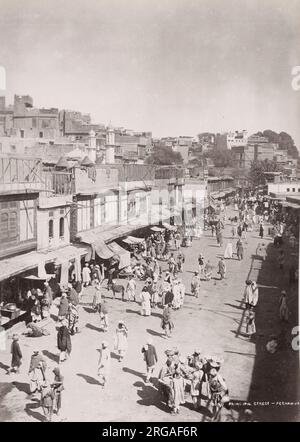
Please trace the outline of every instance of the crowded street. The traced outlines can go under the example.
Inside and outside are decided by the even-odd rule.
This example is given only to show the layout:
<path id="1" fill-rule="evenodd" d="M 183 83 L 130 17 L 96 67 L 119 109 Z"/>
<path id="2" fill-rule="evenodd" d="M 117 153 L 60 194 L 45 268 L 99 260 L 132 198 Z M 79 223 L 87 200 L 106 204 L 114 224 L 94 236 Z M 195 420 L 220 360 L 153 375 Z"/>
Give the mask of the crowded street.
<path id="1" fill-rule="evenodd" d="M 79 317 L 78 330 L 72 337 L 72 351 L 67 360 L 62 362 L 57 348 L 56 331 L 58 316 L 58 308 L 54 300 L 47 323 L 48 336 L 34 337 L 24 337 L 24 324 L 17 324 L 13 332 L 18 334 L 23 356 L 20 373 L 5 374 L 10 364 L 10 344 L 1 359 L 0 372 L 0 421 L 44 421 L 45 417 L 39 401 L 30 396 L 28 371 L 32 353 L 37 350 L 45 358 L 48 374 L 59 364 L 64 381 L 61 412 L 59 416 L 52 415 L 55 421 L 209 421 L 213 418 L 207 413 L 205 407 L 194 408 L 189 389 L 185 389 L 185 399 L 175 415 L 162 399 L 158 377 L 167 355 L 177 354 L 182 365 L 190 356 L 201 355 L 205 360 L 218 361 L 221 375 L 226 384 L 231 420 L 267 420 L 271 413 L 278 421 L 287 416 L 274 402 L 296 399 L 293 385 L 297 375 L 297 362 L 290 346 L 291 338 L 291 327 L 295 322 L 297 313 L 290 310 L 297 307 L 297 290 L 289 285 L 288 272 L 279 272 L 278 267 L 277 250 L 270 235 L 269 223 L 265 221 L 263 242 L 266 252 L 263 262 L 258 257 L 258 247 L 262 242 L 259 225 L 255 225 L 243 237 L 243 259 L 238 259 L 236 252 L 237 237 L 233 239 L 232 218 L 238 214 L 233 205 L 227 206 L 223 221 L 224 226 L 221 245 L 210 229 L 204 230 L 200 238 L 193 239 L 190 247 L 170 248 L 176 259 L 179 251 L 184 255 L 181 271 L 178 275 L 186 288 L 183 304 L 172 306 L 172 332 L 169 336 L 162 328 L 163 309 L 160 304 L 151 307 L 151 315 L 141 315 L 141 302 L 131 301 L 116 291 L 114 300 L 112 290 L 107 288 L 107 278 L 101 283 L 101 290 L 108 313 L 107 327 L 101 327 L 99 314 L 94 307 L 94 286 L 83 287 L 78 313 Z M 247 316 L 254 309 L 245 309 L 245 281 L 256 282 L 258 287 L 258 300 L 255 315 L 256 328 L 253 339 L 248 331 Z M 191 287 L 192 279 L 199 270 L 198 258 L 201 253 L 204 263 L 211 263 L 211 278 L 200 277 L 200 287 L 195 295 Z M 142 350 L 148 343 L 156 348 L 157 360 L 149 381 L 146 377 L 146 367 Z M 288 300 L 291 316 L 283 331 L 278 311 L 282 289 L 288 290 Z M 120 320 L 127 331 L 126 352 L 119 358 L 115 346 L 116 329 Z M 98 374 L 99 353 L 103 354 L 103 348 L 107 348 L 111 359 L 105 374 L 105 389 Z M 275 354 L 267 349 L 268 343 L 274 339 L 274 335 L 283 337 L 284 342 Z M 298 257 L 296 251 L 286 243 L 283 247 L 286 257 L 285 266 Z M 233 253 L 225 261 L 225 266 L 219 263 L 229 242 L 233 244 Z M 170 268 L 169 261 L 160 261 L 163 280 Z M 139 295 L 145 285 L 144 281 L 136 280 L 135 292 Z M 289 409 L 289 419 L 296 419 L 298 409 L 295 405 Z M 289 376 L 285 377 L 280 367 L 283 359 L 288 366 Z M 118 278 L 114 284 L 126 286 L 127 280 Z M 275 406 L 267 408 L 263 406 L 264 401 Z"/>

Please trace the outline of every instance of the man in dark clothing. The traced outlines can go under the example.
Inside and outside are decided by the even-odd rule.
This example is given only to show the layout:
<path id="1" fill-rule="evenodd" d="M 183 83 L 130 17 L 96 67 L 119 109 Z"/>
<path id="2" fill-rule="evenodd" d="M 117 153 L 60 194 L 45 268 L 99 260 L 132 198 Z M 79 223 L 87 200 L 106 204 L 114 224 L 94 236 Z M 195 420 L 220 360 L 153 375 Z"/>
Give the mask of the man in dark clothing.
<path id="1" fill-rule="evenodd" d="M 11 352 L 12 356 L 11 367 L 8 369 L 7 374 L 9 374 L 13 372 L 19 373 L 20 367 L 22 363 L 22 354 L 19 343 L 19 339 L 17 334 L 14 334 L 12 340 L 13 338 L 13 341 L 11 347 Z"/>
<path id="2" fill-rule="evenodd" d="M 72 349 L 71 343 L 71 339 L 69 331 L 67 327 L 66 321 L 64 320 L 58 330 L 57 339 L 57 344 L 59 351 L 60 349 L 59 361 L 60 363 L 66 360 Z"/>
<path id="3" fill-rule="evenodd" d="M 174 296 L 172 291 L 167 291 L 165 295 L 165 305 L 167 305 L 172 304 Z"/>
<path id="4" fill-rule="evenodd" d="M 72 284 L 69 284 L 68 291 L 68 297 L 70 302 L 75 306 L 77 306 L 79 303 L 79 296 L 76 290 L 73 288 Z"/>
<path id="5" fill-rule="evenodd" d="M 146 345 L 142 348 L 142 352 L 144 355 L 144 357 L 146 364 L 147 371 L 146 382 L 144 383 L 149 384 L 150 382 L 151 376 L 153 373 L 156 364 L 158 360 L 156 350 L 152 342 L 152 338 L 148 338 Z"/>

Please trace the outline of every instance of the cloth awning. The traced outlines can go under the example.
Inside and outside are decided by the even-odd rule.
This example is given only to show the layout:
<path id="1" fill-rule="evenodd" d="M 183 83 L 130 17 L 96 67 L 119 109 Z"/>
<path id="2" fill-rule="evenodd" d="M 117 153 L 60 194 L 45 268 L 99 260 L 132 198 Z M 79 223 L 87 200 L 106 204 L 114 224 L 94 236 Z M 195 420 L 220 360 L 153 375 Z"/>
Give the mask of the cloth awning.
<path id="1" fill-rule="evenodd" d="M 131 253 L 120 246 L 120 245 L 115 242 L 108 244 L 108 246 L 112 251 L 114 254 L 118 255 L 119 259 L 119 269 L 121 269 L 130 265 L 131 263 L 130 254 Z"/>
<path id="2" fill-rule="evenodd" d="M 162 228 L 157 226 L 153 226 L 152 228 L 151 226 L 151 230 L 155 232 L 162 232 L 166 229 L 164 228 Z"/>
<path id="3" fill-rule="evenodd" d="M 128 237 L 122 240 L 124 242 L 131 245 L 136 244 L 143 243 L 145 240 L 142 238 L 137 238 L 132 236 L 128 236 Z"/>
<path id="4" fill-rule="evenodd" d="M 81 245 L 69 245 L 58 249 L 49 251 L 34 251 L 13 257 L 0 260 L 0 281 L 19 275 L 19 274 L 39 267 L 51 262 L 56 262 L 61 263 L 63 259 L 66 261 L 83 256 L 88 253 L 88 249 Z"/>
<path id="5" fill-rule="evenodd" d="M 97 255 L 101 258 L 106 260 L 111 258 L 116 254 L 103 242 L 105 241 L 101 240 L 98 239 L 97 241 L 92 244 L 91 244 Z"/>
<path id="6" fill-rule="evenodd" d="M 80 241 L 88 244 L 91 245 L 92 249 L 92 258 L 94 258 L 95 253 L 101 258 L 106 260 L 112 258 L 114 254 L 108 247 L 105 243 L 103 239 L 93 231 L 89 231 L 85 232 L 80 233 Z"/>
<path id="7" fill-rule="evenodd" d="M 163 223 L 163 226 L 168 230 L 174 231 L 177 230 L 177 227 L 173 225 L 171 225 L 167 223 Z"/>

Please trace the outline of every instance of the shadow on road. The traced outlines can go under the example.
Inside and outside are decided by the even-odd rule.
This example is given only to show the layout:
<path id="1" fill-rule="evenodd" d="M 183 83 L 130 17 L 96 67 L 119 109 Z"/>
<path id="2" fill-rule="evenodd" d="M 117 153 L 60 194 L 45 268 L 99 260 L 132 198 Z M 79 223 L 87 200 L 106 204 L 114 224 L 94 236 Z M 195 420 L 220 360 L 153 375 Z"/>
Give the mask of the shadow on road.
<path id="1" fill-rule="evenodd" d="M 28 415 L 41 422 L 42 422 L 46 421 L 45 416 L 39 412 L 33 410 L 40 408 L 40 404 L 38 403 L 30 403 L 25 406 L 25 410 Z"/>
<path id="2" fill-rule="evenodd" d="M 48 357 L 51 360 L 57 363 L 59 363 L 59 356 L 53 353 L 48 351 L 49 350 L 43 350 L 42 352 L 44 356 Z"/>
<path id="3" fill-rule="evenodd" d="M 16 381 L 12 382 L 12 385 L 18 389 L 18 390 L 27 394 L 30 394 L 30 391 L 29 384 L 25 383 L 17 382 L 19 381 Z"/>
<path id="4" fill-rule="evenodd" d="M 165 337 L 165 334 L 160 332 L 155 331 L 151 329 L 146 329 L 147 333 L 148 333 L 153 336 Z"/>
<path id="5" fill-rule="evenodd" d="M 143 373 L 137 371 L 127 367 L 123 367 L 123 371 L 127 373 L 131 374 L 137 377 L 144 379 L 144 377 L 145 377 Z"/>
<path id="6" fill-rule="evenodd" d="M 102 386 L 102 384 L 96 379 L 88 375 L 83 374 L 79 373 L 77 373 L 77 377 L 78 376 L 82 378 L 89 384 L 94 385 L 98 385 Z"/>
<path id="7" fill-rule="evenodd" d="M 168 412 L 169 408 L 164 404 L 161 401 L 159 392 L 152 386 L 150 385 L 146 385 L 142 382 L 138 381 L 133 384 L 133 385 L 138 388 L 137 393 L 140 398 L 142 398 L 137 401 L 138 404 L 145 406 L 153 406 L 157 407 L 160 411 Z"/>
<path id="8" fill-rule="evenodd" d="M 94 326 L 93 324 L 88 323 L 84 326 L 87 328 L 98 332 L 103 332 L 103 329 L 99 327 Z"/>

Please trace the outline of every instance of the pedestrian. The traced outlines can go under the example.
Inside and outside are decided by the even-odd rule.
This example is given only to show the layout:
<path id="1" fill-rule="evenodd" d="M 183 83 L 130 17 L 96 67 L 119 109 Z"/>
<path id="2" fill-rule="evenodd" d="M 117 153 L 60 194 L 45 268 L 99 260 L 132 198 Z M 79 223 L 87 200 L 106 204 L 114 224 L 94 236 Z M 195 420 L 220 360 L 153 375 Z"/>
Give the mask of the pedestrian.
<path id="1" fill-rule="evenodd" d="M 280 320 L 284 322 L 288 322 L 289 318 L 289 311 L 287 303 L 287 295 L 285 290 L 284 289 L 281 293 L 281 295 L 279 305 L 279 314 Z"/>
<path id="2" fill-rule="evenodd" d="M 49 300 L 50 308 L 53 302 L 53 291 L 51 287 L 50 286 L 48 281 L 47 280 L 44 284 L 45 288 L 45 293 L 47 293 L 47 299 Z"/>
<path id="3" fill-rule="evenodd" d="M 100 315 L 100 328 L 102 328 L 104 332 L 107 332 L 108 330 L 109 321 L 108 318 L 108 309 L 106 301 L 104 299 L 101 305 L 101 308 L 99 313 Z"/>
<path id="4" fill-rule="evenodd" d="M 285 261 L 284 251 L 282 250 L 279 251 L 278 261 L 279 265 L 279 269 L 283 270 Z"/>
<path id="5" fill-rule="evenodd" d="M 178 256 L 177 254 L 177 271 L 179 272 L 183 272 L 183 265 L 185 261 L 185 257 L 183 253 L 182 252 L 179 252 Z"/>
<path id="6" fill-rule="evenodd" d="M 102 388 L 104 388 L 107 382 L 109 376 L 110 366 L 110 359 L 111 361 L 110 351 L 108 347 L 108 343 L 104 340 L 101 345 L 98 364 L 98 376 L 101 378 Z"/>
<path id="7" fill-rule="evenodd" d="M 190 393 L 192 398 L 193 406 L 195 410 L 198 409 L 199 405 L 199 399 L 201 387 L 201 381 L 203 373 L 198 367 L 192 374 L 191 377 L 191 386 Z"/>
<path id="8" fill-rule="evenodd" d="M 125 299 L 132 302 L 135 301 L 136 303 L 136 283 L 134 279 L 133 275 L 130 275 L 129 278 L 125 291 Z"/>
<path id="9" fill-rule="evenodd" d="M 71 353 L 72 347 L 70 333 L 67 326 L 68 324 L 67 320 L 62 320 L 58 329 L 57 338 L 57 346 L 60 351 L 59 359 L 59 363 L 63 362 L 68 359 Z"/>
<path id="10" fill-rule="evenodd" d="M 62 393 L 64 389 L 64 378 L 62 374 L 61 375 L 60 367 L 58 366 L 53 369 L 54 377 L 54 381 L 51 385 L 52 389 L 53 389 L 54 395 L 53 412 L 58 416 L 60 415 L 60 411 L 62 406 Z"/>
<path id="11" fill-rule="evenodd" d="M 176 232 L 175 235 L 174 240 L 175 238 L 175 247 L 177 251 L 180 249 L 181 237 L 179 232 Z"/>
<path id="12" fill-rule="evenodd" d="M 53 410 L 55 396 L 54 392 L 49 383 L 45 381 L 42 385 L 41 394 L 41 404 L 44 414 L 45 418 L 47 422 L 52 422 Z"/>
<path id="13" fill-rule="evenodd" d="M 69 301 L 69 306 L 67 318 L 68 322 L 68 329 L 71 335 L 73 335 L 79 331 L 78 327 L 79 317 L 78 311 L 77 307 L 70 302 Z"/>
<path id="14" fill-rule="evenodd" d="M 209 259 L 205 265 L 204 270 L 204 276 L 206 281 L 210 281 L 212 276 L 213 267 L 210 262 L 210 260 Z"/>
<path id="15" fill-rule="evenodd" d="M 123 362 L 122 361 L 127 351 L 128 347 L 128 340 L 127 342 L 128 334 L 128 329 L 124 322 L 125 321 L 119 321 L 117 327 L 115 337 L 114 347 L 117 352 L 119 362 Z"/>
<path id="16" fill-rule="evenodd" d="M 173 291 L 170 285 L 167 291 L 165 293 L 163 297 L 163 305 L 165 306 L 170 304 L 172 305 L 174 297 Z"/>
<path id="17" fill-rule="evenodd" d="M 181 370 L 177 368 L 174 373 L 171 386 L 173 391 L 173 407 L 172 414 L 179 414 L 180 410 L 180 405 L 185 404 L 185 386 L 184 379 L 182 375 Z"/>
<path id="18" fill-rule="evenodd" d="M 238 260 L 243 260 L 244 254 L 244 248 L 243 243 L 241 239 L 238 239 L 237 243 L 236 244 L 236 248 Z"/>
<path id="19" fill-rule="evenodd" d="M 236 238 L 237 234 L 237 228 L 235 224 L 233 224 L 231 230 L 233 240 L 234 239 Z"/>
<path id="20" fill-rule="evenodd" d="M 69 283 L 68 286 L 68 298 L 71 303 L 75 306 L 78 306 L 79 304 L 79 295 L 71 283 Z"/>
<path id="21" fill-rule="evenodd" d="M 185 295 L 185 293 L 186 289 L 184 284 L 182 280 L 183 279 L 178 279 L 178 285 L 180 292 L 180 307 L 184 305 Z"/>
<path id="22" fill-rule="evenodd" d="M 166 305 L 163 311 L 162 317 L 161 326 L 165 333 L 166 338 L 167 337 L 171 337 L 172 332 L 174 328 L 174 324 L 172 320 L 172 308 L 171 310 L 172 304 L 167 304 L 169 305 Z"/>
<path id="23" fill-rule="evenodd" d="M 204 257 L 202 253 L 200 253 L 198 259 L 199 272 L 200 278 L 203 274 L 204 270 Z"/>
<path id="24" fill-rule="evenodd" d="M 153 281 L 153 282 L 149 290 L 150 290 L 151 298 L 151 307 L 155 308 L 158 306 L 160 299 L 159 294 L 158 283 Z"/>
<path id="25" fill-rule="evenodd" d="M 265 261 L 266 257 L 267 254 L 266 249 L 265 243 L 259 243 L 256 250 L 256 255 L 260 257 L 263 260 L 261 261 Z"/>
<path id="26" fill-rule="evenodd" d="M 175 310 L 177 310 L 180 308 L 181 304 L 181 290 L 179 286 L 179 282 L 177 278 L 175 281 L 174 279 L 172 291 L 173 291 L 173 300 L 172 305 Z"/>
<path id="27" fill-rule="evenodd" d="M 224 252 L 224 258 L 227 259 L 232 259 L 233 257 L 233 246 L 231 241 L 230 240 L 227 244 L 227 245 Z"/>
<path id="28" fill-rule="evenodd" d="M 95 279 L 94 282 L 93 286 L 94 288 L 93 307 L 95 311 L 99 313 L 101 308 L 102 297 L 100 281 L 97 279 Z"/>
<path id="29" fill-rule="evenodd" d="M 83 286 L 86 287 L 90 285 L 91 281 L 91 271 L 88 263 L 86 263 L 82 270 L 82 276 Z"/>
<path id="30" fill-rule="evenodd" d="M 226 265 L 224 259 L 224 257 L 221 257 L 218 263 L 218 273 L 220 276 L 220 278 L 221 280 L 225 278 L 226 270 Z"/>
<path id="31" fill-rule="evenodd" d="M 151 280 L 147 280 L 147 285 L 144 286 L 142 290 L 140 298 L 141 298 L 141 315 L 144 316 L 150 316 L 151 314 L 151 295 L 149 291 L 149 287 L 151 283 Z"/>
<path id="32" fill-rule="evenodd" d="M 259 235 L 261 239 L 263 239 L 264 233 L 264 228 L 262 223 L 260 223 L 259 230 Z"/>
<path id="33" fill-rule="evenodd" d="M 19 338 L 17 334 L 13 334 L 12 340 L 11 351 L 12 358 L 11 361 L 11 367 L 8 369 L 7 374 L 14 372 L 19 375 L 21 365 L 22 363 L 22 354 L 19 343 Z"/>
<path id="34" fill-rule="evenodd" d="M 246 327 L 246 332 L 250 339 L 253 339 L 256 332 L 255 319 L 255 312 L 253 311 L 249 311 L 247 317 L 246 322 L 247 320 Z"/>
<path id="35" fill-rule="evenodd" d="M 246 284 L 244 292 L 244 301 L 246 305 L 246 310 L 250 310 L 251 308 L 250 299 L 251 301 L 252 291 L 252 286 L 251 288 L 252 281 L 250 280 L 246 280 L 245 284 Z"/>
<path id="36" fill-rule="evenodd" d="M 61 321 L 65 318 L 67 317 L 69 310 L 69 303 L 67 298 L 67 294 L 64 290 L 61 295 L 60 304 L 59 302 L 58 319 Z"/>
<path id="37" fill-rule="evenodd" d="M 152 338 L 149 337 L 147 340 L 146 345 L 143 346 L 142 350 L 143 356 L 144 354 L 144 359 L 146 363 L 146 369 L 147 373 L 145 383 L 149 384 L 151 380 L 151 375 L 153 374 L 155 367 L 155 365 L 158 361 L 156 349 L 154 345 L 153 344 Z"/>
<path id="38" fill-rule="evenodd" d="M 175 269 L 176 265 L 175 259 L 174 257 L 174 253 L 171 253 L 171 255 L 168 261 L 169 270 L 170 274 L 174 274 Z"/>
<path id="39" fill-rule="evenodd" d="M 246 293 L 246 308 L 249 310 L 253 310 L 256 306 L 258 302 L 258 289 L 257 285 L 255 281 L 253 281 L 251 282 L 250 291 L 249 289 Z"/>
<path id="40" fill-rule="evenodd" d="M 30 365 L 29 369 L 28 374 L 30 378 L 30 392 L 32 396 L 36 393 L 41 391 L 41 387 L 44 382 L 45 382 L 46 378 L 46 371 L 47 365 L 45 360 L 38 350 L 34 350 L 32 357 L 31 355 Z"/>
<path id="41" fill-rule="evenodd" d="M 31 312 L 32 322 L 36 323 L 41 321 L 41 307 L 40 302 L 36 296 L 34 296 L 34 302 L 32 308 L 31 307 Z"/>
<path id="42" fill-rule="evenodd" d="M 200 293 L 200 285 L 201 281 L 198 272 L 196 272 L 198 271 L 194 272 L 194 275 L 191 282 L 191 291 L 192 295 L 198 298 Z"/>
<path id="43" fill-rule="evenodd" d="M 209 372 L 209 377 L 208 375 L 210 391 L 211 396 L 207 408 L 211 412 L 212 416 L 212 420 L 214 420 L 218 414 L 219 410 L 222 406 L 222 398 L 228 393 L 228 389 L 225 381 L 216 368 L 211 368 Z"/>

